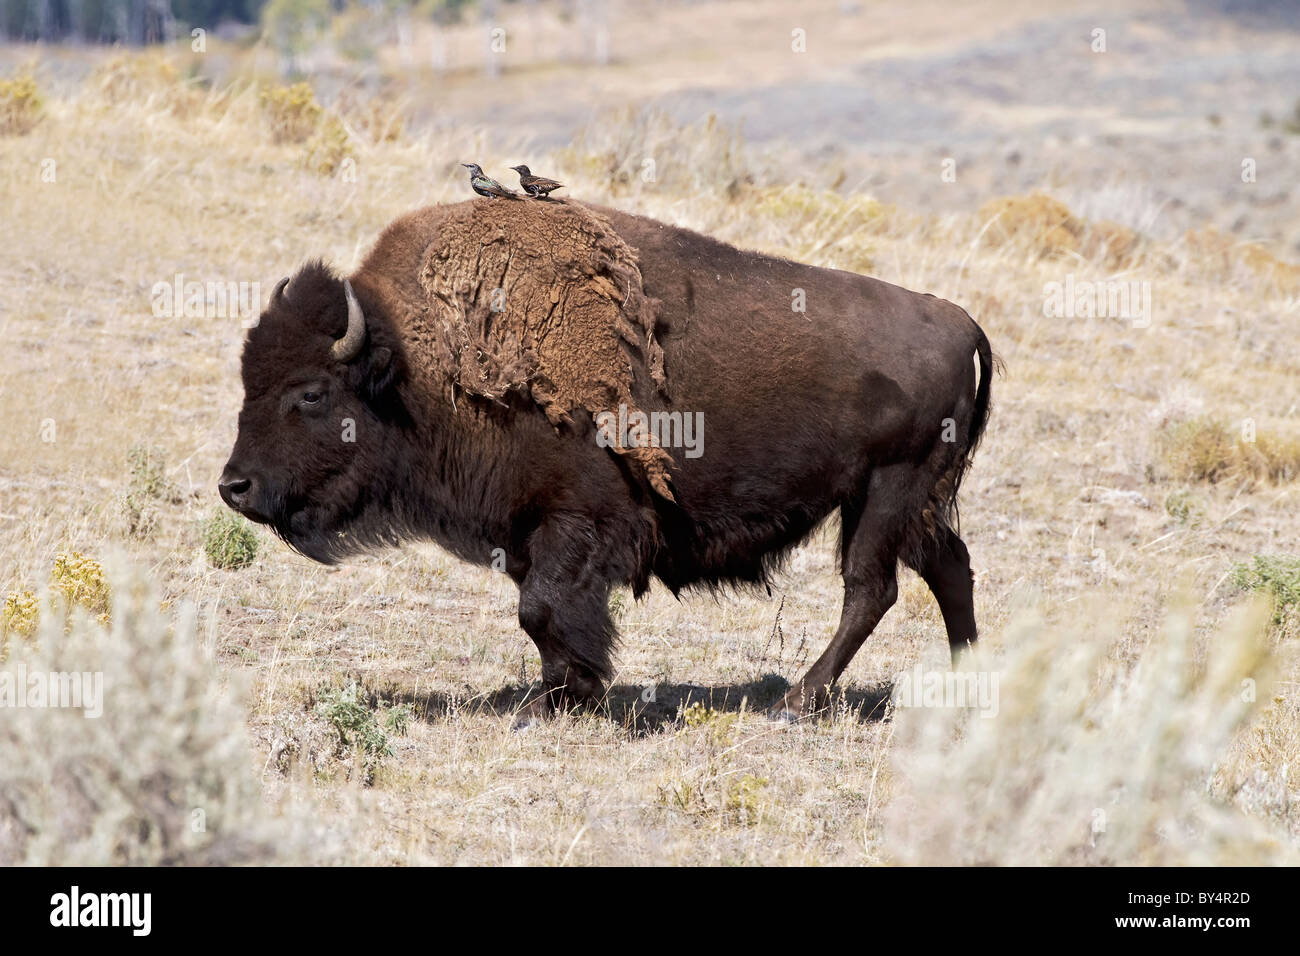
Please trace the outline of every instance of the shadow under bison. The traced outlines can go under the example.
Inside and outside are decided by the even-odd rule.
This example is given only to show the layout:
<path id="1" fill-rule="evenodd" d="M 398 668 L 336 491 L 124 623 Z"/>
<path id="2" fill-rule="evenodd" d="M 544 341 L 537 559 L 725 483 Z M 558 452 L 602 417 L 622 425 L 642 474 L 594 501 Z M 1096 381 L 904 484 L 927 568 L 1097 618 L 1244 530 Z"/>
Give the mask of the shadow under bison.
<path id="1" fill-rule="evenodd" d="M 790 682 L 779 675 L 768 674 L 754 681 L 706 686 L 686 683 L 666 683 L 649 686 L 617 683 L 610 686 L 603 698 L 593 705 L 594 712 L 637 736 L 666 732 L 678 726 L 684 710 L 695 703 L 719 712 L 762 712 L 777 704 L 791 688 Z M 523 727 L 520 717 L 530 713 L 530 706 L 547 692 L 541 684 L 526 686 L 508 686 L 480 697 L 456 698 L 441 692 L 413 693 L 399 690 L 382 696 L 387 704 L 408 704 L 417 718 L 431 722 L 454 713 L 486 713 L 514 719 L 516 727 Z M 893 689 L 890 682 L 865 688 L 836 688 L 828 702 L 828 711 L 848 716 L 864 723 L 884 720 Z"/>

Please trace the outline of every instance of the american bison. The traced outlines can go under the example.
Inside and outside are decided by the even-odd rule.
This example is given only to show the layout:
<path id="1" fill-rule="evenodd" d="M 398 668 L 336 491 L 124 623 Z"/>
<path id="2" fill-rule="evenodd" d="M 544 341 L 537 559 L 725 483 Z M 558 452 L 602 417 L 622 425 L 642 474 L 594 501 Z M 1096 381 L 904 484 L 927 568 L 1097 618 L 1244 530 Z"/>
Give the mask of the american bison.
<path id="1" fill-rule="evenodd" d="M 838 510 L 844 599 L 840 624 L 828 647 L 771 713 L 786 718 L 819 708 L 828 690 L 895 599 L 898 561 L 916 569 L 938 599 L 953 654 L 976 639 L 969 552 L 954 528 L 958 486 L 988 419 L 993 359 L 987 337 L 965 311 L 946 301 L 863 276 L 745 251 L 693 232 L 597 205 L 471 202 L 412 212 L 389 225 L 357 271 L 344 280 L 316 261 L 281 282 L 244 345 L 238 438 L 218 485 L 224 502 L 250 519 L 268 524 L 293 548 L 321 562 L 408 540 L 432 540 L 469 562 L 503 568 L 519 586 L 518 621 L 540 650 L 544 691 L 530 707 L 530 716 L 602 697 L 617 633 L 607 610 L 611 588 L 627 584 L 639 598 L 654 576 L 675 594 L 693 587 L 764 585 L 785 555 Z M 519 262 L 564 264 L 565 223 L 597 223 L 634 255 L 639 275 L 594 278 L 617 307 L 638 295 L 652 316 L 639 341 L 623 328 L 631 404 L 647 413 L 680 411 L 707 426 L 703 446 L 687 453 L 668 447 L 667 482 L 654 483 L 632 457 L 600 440 L 593 403 L 548 413 L 527 386 L 474 395 L 446 371 L 447 312 L 431 307 L 431 283 L 450 261 L 483 251 L 430 253 L 452 223 L 483 226 L 505 262 L 504 307 L 478 316 L 499 342 L 512 313 L 511 284 L 534 280 L 528 301 L 547 306 L 539 327 L 563 341 L 562 307 L 587 293 L 566 288 L 547 293 Z M 446 284 L 470 303 L 490 291 L 458 280 Z M 528 236 L 544 235 L 526 259 Z M 528 381 L 547 385 L 531 366 Z"/>

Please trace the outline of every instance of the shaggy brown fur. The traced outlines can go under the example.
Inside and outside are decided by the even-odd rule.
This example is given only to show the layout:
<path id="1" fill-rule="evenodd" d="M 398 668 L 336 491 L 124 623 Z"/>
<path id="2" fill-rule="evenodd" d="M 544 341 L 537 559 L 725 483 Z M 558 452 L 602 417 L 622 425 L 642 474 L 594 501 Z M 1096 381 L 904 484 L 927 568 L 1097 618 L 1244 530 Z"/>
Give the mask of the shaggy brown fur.
<path id="1" fill-rule="evenodd" d="M 458 206 L 444 219 L 419 272 L 432 309 L 430 321 L 435 337 L 433 357 L 448 380 L 474 396 L 498 401 L 511 389 L 532 397 L 555 426 L 571 425 L 574 409 L 617 414 L 620 404 L 639 411 L 631 391 L 635 376 L 648 376 L 660 393 L 666 395 L 663 352 L 655 338 L 655 302 L 645 295 L 635 253 L 614 231 L 607 218 L 577 203 L 553 206 L 495 204 Z M 655 490 L 670 501 L 670 454 L 660 447 L 615 447 L 636 461 Z"/>

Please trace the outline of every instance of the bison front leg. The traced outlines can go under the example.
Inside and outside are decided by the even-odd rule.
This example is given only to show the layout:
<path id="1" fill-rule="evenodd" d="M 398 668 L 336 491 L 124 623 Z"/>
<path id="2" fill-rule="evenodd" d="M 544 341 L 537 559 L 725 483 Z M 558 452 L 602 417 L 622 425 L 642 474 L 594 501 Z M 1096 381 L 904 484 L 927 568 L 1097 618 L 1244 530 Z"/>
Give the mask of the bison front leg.
<path id="1" fill-rule="evenodd" d="M 529 567 L 520 584 L 519 621 L 537 647 L 541 656 L 543 695 L 522 711 L 516 724 L 576 706 L 591 706 L 602 700 L 612 670 L 610 657 L 617 632 L 608 614 L 609 582 L 600 570 L 600 542 L 593 522 L 578 515 L 549 516 L 529 540 Z"/>

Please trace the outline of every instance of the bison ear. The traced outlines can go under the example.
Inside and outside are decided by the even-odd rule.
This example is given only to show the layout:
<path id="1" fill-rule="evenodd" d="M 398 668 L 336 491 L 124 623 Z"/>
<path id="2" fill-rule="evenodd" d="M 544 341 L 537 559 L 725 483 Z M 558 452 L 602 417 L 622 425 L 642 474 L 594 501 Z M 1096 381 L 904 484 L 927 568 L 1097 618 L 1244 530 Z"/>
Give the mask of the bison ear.
<path id="1" fill-rule="evenodd" d="M 382 346 L 369 349 L 363 362 L 356 363 L 361 374 L 359 389 L 365 398 L 371 401 L 379 400 L 394 384 L 397 377 L 397 370 L 391 349 Z"/>

